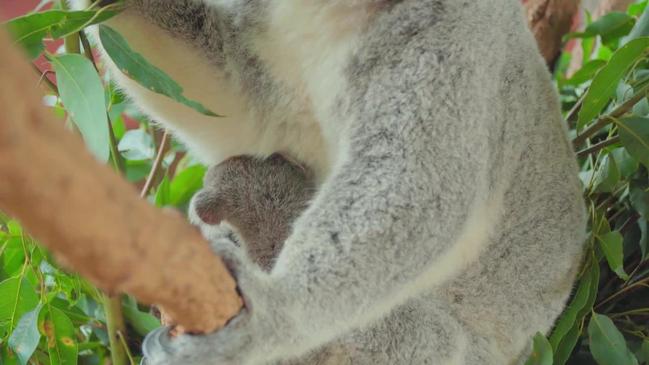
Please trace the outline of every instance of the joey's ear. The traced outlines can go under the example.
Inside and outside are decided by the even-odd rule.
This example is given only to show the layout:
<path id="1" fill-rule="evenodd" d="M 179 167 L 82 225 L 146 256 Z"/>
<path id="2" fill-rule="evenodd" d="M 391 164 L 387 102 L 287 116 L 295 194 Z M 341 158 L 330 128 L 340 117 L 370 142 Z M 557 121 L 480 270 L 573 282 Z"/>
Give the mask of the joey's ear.
<path id="1" fill-rule="evenodd" d="M 225 219 L 225 210 L 226 212 L 225 201 L 207 191 L 203 191 L 195 195 L 192 199 L 189 209 L 190 220 L 195 224 L 219 225 L 221 221 Z"/>

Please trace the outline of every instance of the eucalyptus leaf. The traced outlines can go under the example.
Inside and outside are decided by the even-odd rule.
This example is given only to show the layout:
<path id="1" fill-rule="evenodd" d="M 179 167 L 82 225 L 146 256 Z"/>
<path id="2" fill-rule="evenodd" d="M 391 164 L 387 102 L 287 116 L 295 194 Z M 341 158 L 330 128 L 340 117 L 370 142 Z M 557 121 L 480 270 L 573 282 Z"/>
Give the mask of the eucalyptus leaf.
<path id="1" fill-rule="evenodd" d="M 632 180 L 630 183 L 629 198 L 631 203 L 633 207 L 645 220 L 649 220 L 649 191 L 646 190 L 646 186 L 640 182 L 642 180 Z"/>
<path id="2" fill-rule="evenodd" d="M 577 291 L 569 306 L 564 312 L 557 323 L 549 340 L 554 351 L 554 365 L 564 365 L 569 358 L 579 338 L 580 334 L 581 323 L 585 315 L 591 311 L 597 296 L 600 273 L 599 266 L 594 256 L 591 256 L 588 267 L 582 276 L 579 282 Z"/>
<path id="3" fill-rule="evenodd" d="M 569 79 L 564 83 L 567 85 L 579 85 L 586 82 L 591 80 L 594 75 L 603 67 L 606 65 L 606 61 L 602 60 L 592 60 L 587 63 L 580 69 Z"/>
<path id="4" fill-rule="evenodd" d="M 636 353 L 636 356 L 638 360 L 641 364 L 649 364 L 649 339 L 645 339 L 642 344 L 641 346 Z"/>
<path id="5" fill-rule="evenodd" d="M 533 340 L 533 345 L 532 352 L 530 356 L 525 365 L 553 365 L 553 353 L 552 348 L 546 337 L 542 333 L 537 333 Z"/>
<path id="6" fill-rule="evenodd" d="M 133 326 L 137 333 L 144 336 L 161 325 L 159 320 L 152 315 L 139 309 L 135 300 L 131 297 L 127 296 L 123 302 L 123 313 L 129 324 Z"/>
<path id="7" fill-rule="evenodd" d="M 76 365 L 78 356 L 78 347 L 75 338 L 75 329 L 72 322 L 64 312 L 55 307 L 50 306 L 43 326 L 45 335 L 47 339 L 47 347 L 51 365 Z"/>
<path id="8" fill-rule="evenodd" d="M 203 183 L 203 178 L 206 172 L 206 168 L 201 165 L 195 165 L 183 170 L 176 175 L 171 183 L 170 190 L 170 205 L 179 206 L 188 203 L 194 193 L 202 187 Z"/>
<path id="9" fill-rule="evenodd" d="M 35 309 L 26 313 L 22 316 L 15 329 L 12 333 L 8 341 L 9 346 L 17 356 L 21 365 L 26 365 L 32 356 L 37 347 L 41 337 L 38 327 L 38 320 L 41 307 L 40 305 Z"/>
<path id="10" fill-rule="evenodd" d="M 614 324 L 608 316 L 593 313 L 588 327 L 588 331 L 591 348 L 591 352 L 596 361 L 601 365 L 638 365 L 638 361 L 633 354 L 627 347 L 626 341 Z"/>
<path id="11" fill-rule="evenodd" d="M 141 129 L 128 130 L 123 136 L 118 145 L 118 149 L 123 156 L 125 158 L 132 161 L 146 160 L 153 159 L 155 152 L 155 148 L 153 138 L 145 131 Z"/>
<path id="12" fill-rule="evenodd" d="M 595 176 L 595 190 L 598 192 L 612 192 L 620 180 L 621 175 L 618 167 L 614 158 L 609 155 L 604 156 Z"/>
<path id="13" fill-rule="evenodd" d="M 609 43 L 611 40 L 616 39 L 627 34 L 635 26 L 635 19 L 626 13 L 620 12 L 611 12 L 601 17 L 594 22 L 588 25 L 584 33 L 587 36 L 593 36 L 597 35 L 601 36 L 604 43 Z"/>
<path id="14" fill-rule="evenodd" d="M 623 43 L 627 43 L 629 41 L 640 37 L 649 36 L 649 8 L 645 8 L 642 14 L 631 31 L 628 36 L 623 39 Z"/>
<path id="15" fill-rule="evenodd" d="M 575 322 L 568 331 L 562 339 L 554 353 L 554 365 L 562 365 L 566 364 L 570 357 L 580 337 L 580 323 Z"/>
<path id="16" fill-rule="evenodd" d="M 623 251 L 623 236 L 618 232 L 610 232 L 602 236 L 598 237 L 600 244 L 610 268 L 621 278 L 624 280 L 628 280 L 629 276 L 624 270 L 623 263 L 624 256 Z"/>
<path id="17" fill-rule="evenodd" d="M 218 115 L 211 111 L 198 102 L 189 99 L 184 96 L 182 87 L 179 85 L 163 71 L 150 63 L 142 56 L 131 48 L 124 37 L 110 27 L 103 25 L 99 25 L 99 33 L 101 42 L 106 52 L 121 71 L 125 75 L 138 83 L 145 88 L 156 93 L 164 95 L 189 107 L 204 115 L 217 117 Z"/>
<path id="18" fill-rule="evenodd" d="M 171 200 L 170 197 L 170 182 L 168 176 L 164 176 L 164 177 L 160 184 L 158 185 L 155 196 L 155 205 L 159 207 L 164 207 L 170 205 Z"/>
<path id="19" fill-rule="evenodd" d="M 631 156 L 628 152 L 626 148 L 617 148 L 611 152 L 610 156 L 615 159 L 616 163 L 619 169 L 622 179 L 627 179 L 633 175 L 637 171 L 639 167 L 638 161 Z"/>
<path id="20" fill-rule="evenodd" d="M 117 12 L 104 10 L 94 11 L 76 11 L 50 10 L 42 12 L 32 13 L 9 20 L 5 25 L 17 43 L 21 45 L 27 52 L 28 56 L 33 59 L 37 57 L 44 50 L 43 39 L 49 35 L 54 38 L 61 38 L 68 34 L 79 31 L 86 26 L 102 22 L 107 20 L 114 16 Z"/>
<path id="21" fill-rule="evenodd" d="M 649 48 L 649 38 L 643 37 L 631 41 L 616 51 L 611 58 L 607 65 L 599 70 L 593 80 L 586 94 L 579 114 L 578 123 L 578 127 L 581 128 L 600 114 L 603 108 L 607 105 L 614 94 L 617 87 L 618 83 L 624 76 L 632 65 L 639 59 L 644 56 Z"/>
<path id="22" fill-rule="evenodd" d="M 623 145 L 632 156 L 646 167 L 649 167 L 649 118 L 633 117 L 626 117 L 618 120 L 616 124 L 618 125 L 620 138 Z"/>
<path id="23" fill-rule="evenodd" d="M 56 72 L 61 101 L 80 131 L 88 147 L 101 162 L 107 162 L 110 154 L 108 123 L 103 85 L 92 63 L 85 57 L 75 54 L 67 54 L 49 58 Z"/>
<path id="24" fill-rule="evenodd" d="M 0 283 L 0 327 L 5 326 L 13 327 L 24 314 L 33 309 L 38 305 L 39 299 L 34 288 L 26 278 L 15 277 L 6 280 Z"/>

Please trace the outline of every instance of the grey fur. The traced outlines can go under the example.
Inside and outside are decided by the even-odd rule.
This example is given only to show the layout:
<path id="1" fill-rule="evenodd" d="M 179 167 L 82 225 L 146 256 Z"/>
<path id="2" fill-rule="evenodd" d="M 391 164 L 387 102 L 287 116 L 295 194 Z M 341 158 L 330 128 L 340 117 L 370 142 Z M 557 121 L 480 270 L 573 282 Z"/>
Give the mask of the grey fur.
<path id="1" fill-rule="evenodd" d="M 167 36 L 185 41 L 211 62 L 214 74 L 222 75 L 226 87 L 245 98 L 246 112 L 240 128 L 251 126 L 256 139 L 243 139 L 240 134 L 228 135 L 218 143 L 203 145 L 201 151 L 217 150 L 235 138 L 238 142 L 230 154 L 261 154 L 283 150 L 314 167 L 319 188 L 311 204 L 297 220 L 270 274 L 258 268 L 234 242 L 228 225 L 201 227 L 219 254 L 229 259 L 247 305 L 245 310 L 222 330 L 209 335 L 168 338 L 164 329 L 149 336 L 144 347 L 150 365 L 256 364 L 275 363 L 322 364 L 521 364 L 529 351 L 530 340 L 536 331 L 547 332 L 565 305 L 580 261 L 585 233 L 585 214 L 573 151 L 567 140 L 552 82 L 525 22 L 518 0 L 357 0 L 354 7 L 344 0 L 291 0 L 290 5 L 314 8 L 313 16 L 332 9 L 339 16 L 367 8 L 369 20 L 359 26 L 348 56 L 335 58 L 329 47 L 313 48 L 301 57 L 320 50 L 321 62 L 303 63 L 320 73 L 323 89 L 299 68 L 282 73 L 258 49 L 277 24 L 271 21 L 271 9 L 290 0 L 126 0 L 131 13 L 168 31 Z M 327 153 L 324 158 L 300 136 L 307 118 L 315 120 Z M 304 43 L 276 45 L 298 51 L 328 31 L 336 43 L 339 23 L 333 22 L 304 36 Z M 163 121 L 190 144 L 208 132 L 183 128 L 183 121 L 169 117 Z M 140 98 L 142 108 L 158 116 L 148 99 Z M 326 167 L 314 165 L 325 159 Z"/>
<path id="2" fill-rule="evenodd" d="M 220 164 L 210 168 L 204 179 L 204 188 L 193 198 L 191 211 L 195 223 L 208 226 L 219 225 L 223 220 L 234 227 L 252 261 L 267 271 L 271 269 L 286 239 L 289 235 L 294 221 L 306 208 L 315 191 L 312 174 L 309 170 L 288 160 L 279 154 L 274 154 L 268 158 L 262 159 L 246 156 L 238 156 L 230 158 Z"/>

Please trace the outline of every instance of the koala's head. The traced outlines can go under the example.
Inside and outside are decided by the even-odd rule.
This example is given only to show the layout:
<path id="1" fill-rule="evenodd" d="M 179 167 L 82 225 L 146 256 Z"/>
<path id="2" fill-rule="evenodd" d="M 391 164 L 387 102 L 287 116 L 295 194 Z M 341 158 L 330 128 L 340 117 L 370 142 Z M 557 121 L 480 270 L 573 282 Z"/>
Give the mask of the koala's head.
<path id="1" fill-rule="evenodd" d="M 293 222 L 307 206 L 314 192 L 313 174 L 307 169 L 279 154 L 275 154 L 264 159 L 247 156 L 233 157 L 209 169 L 204 179 L 204 187 L 192 200 L 190 216 L 200 225 L 217 225 L 224 221 L 235 227 L 245 242 L 251 256 L 255 260 L 263 267 L 267 267 L 278 254 L 284 241 L 289 235 Z"/>

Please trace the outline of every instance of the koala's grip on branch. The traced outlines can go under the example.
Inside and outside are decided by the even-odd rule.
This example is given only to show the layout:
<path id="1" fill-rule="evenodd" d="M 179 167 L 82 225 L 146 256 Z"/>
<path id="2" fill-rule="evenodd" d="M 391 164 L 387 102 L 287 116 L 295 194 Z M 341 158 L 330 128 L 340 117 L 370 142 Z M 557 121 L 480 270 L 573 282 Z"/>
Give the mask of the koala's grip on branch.
<path id="1" fill-rule="evenodd" d="M 59 257 L 62 262 L 109 292 L 129 292 L 143 302 L 161 305 L 174 322 L 191 331 L 207 332 L 217 329 L 240 311 L 242 303 L 236 291 L 236 284 L 218 257 L 213 254 L 201 235 L 180 216 L 165 214 L 138 197 L 134 189 L 105 166 L 100 165 L 86 150 L 80 139 L 64 129 L 62 123 L 55 123 L 41 104 L 36 78 L 27 61 L 13 45 L 5 33 L 0 31 L 0 209 L 21 221 L 25 228 Z"/>

